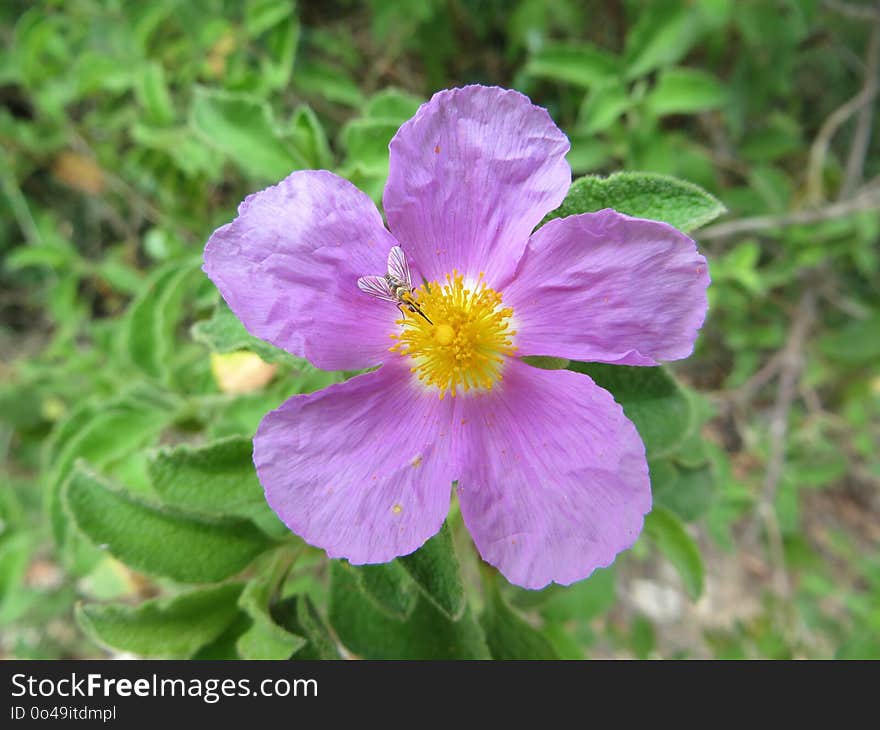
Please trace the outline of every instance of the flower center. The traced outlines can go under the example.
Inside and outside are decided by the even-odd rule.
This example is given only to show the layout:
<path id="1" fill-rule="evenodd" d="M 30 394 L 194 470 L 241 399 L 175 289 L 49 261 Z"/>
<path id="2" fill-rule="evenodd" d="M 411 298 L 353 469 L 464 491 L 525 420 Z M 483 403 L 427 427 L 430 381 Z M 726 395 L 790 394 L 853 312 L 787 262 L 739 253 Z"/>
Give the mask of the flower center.
<path id="1" fill-rule="evenodd" d="M 482 274 L 472 288 L 466 287 L 462 275 L 454 270 L 442 286 L 437 281 L 421 285 L 414 293 L 414 305 L 422 312 L 405 309 L 403 318 L 396 322 L 403 326 L 400 333 L 391 335 L 397 342 L 390 349 L 411 358 L 413 362 L 411 369 L 423 383 L 438 388 L 440 400 L 449 391 L 454 397 L 459 390 L 489 389 L 500 379 L 504 359 L 516 350 L 511 338 L 517 333 L 509 328 L 513 310 L 501 306 L 502 295 L 485 285 Z"/>

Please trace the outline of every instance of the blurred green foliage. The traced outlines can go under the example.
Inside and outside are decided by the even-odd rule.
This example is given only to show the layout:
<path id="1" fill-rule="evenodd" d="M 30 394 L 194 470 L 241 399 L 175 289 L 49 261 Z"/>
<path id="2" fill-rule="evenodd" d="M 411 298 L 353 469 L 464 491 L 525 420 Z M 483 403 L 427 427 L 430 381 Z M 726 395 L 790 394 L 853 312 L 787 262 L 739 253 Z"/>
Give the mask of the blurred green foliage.
<path id="1" fill-rule="evenodd" d="M 0 6 L 0 212 L 0 636 L 0 655 L 27 657 L 96 656 L 107 646 L 149 656 L 334 657 L 338 639 L 360 656 L 552 656 L 879 657 L 880 638 L 880 275 L 880 130 L 869 101 L 823 142 L 823 125 L 876 74 L 880 20 L 871 5 L 797 0 L 513 0 L 339 1 L 107 0 L 9 1 Z M 332 563 L 290 535 L 255 492 L 247 445 L 261 417 L 294 392 L 310 392 L 347 376 L 317 370 L 248 336 L 198 269 L 203 245 L 212 229 L 231 220 L 241 199 L 298 168 L 332 168 L 379 200 L 387 171 L 387 143 L 396 130 L 435 89 L 471 82 L 517 87 L 549 111 L 573 142 L 569 159 L 576 176 L 634 170 L 679 177 L 705 188 L 745 225 L 728 234 L 723 223 L 693 233 L 711 262 L 710 314 L 692 358 L 673 368 L 684 388 L 659 370 L 654 384 L 628 388 L 626 370 L 573 364 L 612 389 L 648 443 L 656 509 L 637 547 L 583 583 L 531 593 L 509 586 L 481 568 L 455 514 L 429 551 L 373 570 Z M 245 368 L 242 349 L 260 355 L 265 378 L 232 384 Z M 594 198 L 625 187 L 626 177 L 580 184 Z M 699 199 L 692 215 L 670 221 L 687 228 L 704 224 Z M 213 541 L 211 555 L 198 561 L 186 541 Z M 178 562 L 161 563 L 169 545 L 154 546 L 157 533 L 172 541 Z M 217 585 L 183 586 L 233 576 L 259 553 L 243 576 Z M 243 524 L 233 543 L 219 537 L 230 523 Z M 229 463 L 204 456 L 214 447 Z"/>

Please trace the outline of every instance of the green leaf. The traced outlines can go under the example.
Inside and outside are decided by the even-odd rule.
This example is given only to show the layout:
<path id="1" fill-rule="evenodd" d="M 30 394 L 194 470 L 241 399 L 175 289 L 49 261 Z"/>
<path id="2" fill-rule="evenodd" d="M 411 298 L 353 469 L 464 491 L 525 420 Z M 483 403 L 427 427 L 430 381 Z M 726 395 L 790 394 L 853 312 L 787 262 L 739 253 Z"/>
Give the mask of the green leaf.
<path id="1" fill-rule="evenodd" d="M 557 82 L 561 81 L 588 88 L 605 83 L 616 76 L 620 69 L 619 60 L 613 55 L 588 43 L 582 43 L 577 45 L 547 44 L 526 63 L 525 74 L 538 78 L 543 78 Z"/>
<path id="2" fill-rule="evenodd" d="M 571 625 L 566 625 L 551 623 L 547 623 L 543 628 L 543 634 L 553 647 L 554 651 L 559 659 L 568 660 L 582 660 L 586 658 L 585 653 L 585 642 L 581 636 L 574 636 Z"/>
<path id="3" fill-rule="evenodd" d="M 605 166 L 611 158 L 612 147 L 597 135 L 575 132 L 570 135 L 571 148 L 567 156 L 568 161 L 574 174 L 580 174 L 587 173 Z"/>
<path id="4" fill-rule="evenodd" d="M 527 610 L 537 608 L 546 621 L 554 623 L 562 623 L 574 620 L 585 621 L 609 611 L 614 605 L 616 600 L 615 573 L 613 568 L 597 569 L 586 579 L 569 586 L 552 585 L 540 591 L 517 591 L 514 598 L 514 604 Z"/>
<path id="5" fill-rule="evenodd" d="M 121 604 L 94 604 L 77 606 L 76 619 L 83 631 L 98 644 L 118 650 L 131 652 L 145 658 L 189 658 L 201 647 L 212 641 L 223 632 L 236 616 L 238 597 L 242 590 L 241 584 L 232 583 L 192 590 L 170 598 L 153 599 L 136 606 Z"/>
<path id="6" fill-rule="evenodd" d="M 194 127 L 206 141 L 235 162 L 243 171 L 256 178 L 268 181 L 277 181 L 287 176 L 294 170 L 306 167 L 306 160 L 286 144 L 277 127 L 268 104 L 252 96 L 197 88 L 190 118 Z"/>
<path id="7" fill-rule="evenodd" d="M 197 660 L 241 660 L 236 644 L 240 636 L 249 629 L 252 624 L 250 617 L 239 609 L 230 623 L 222 633 L 215 639 L 202 647 L 191 658 Z"/>
<path id="8" fill-rule="evenodd" d="M 246 612 L 253 622 L 251 626 L 237 638 L 236 647 L 242 659 L 275 660 L 287 659 L 306 644 L 306 639 L 287 630 L 275 621 L 270 612 L 277 586 L 273 575 L 263 574 L 247 584 L 239 600 L 239 606 Z"/>
<path id="9" fill-rule="evenodd" d="M 709 458 L 706 452 L 706 444 L 700 432 L 700 428 L 706 420 L 699 413 L 699 403 L 695 403 L 695 411 L 698 415 L 689 435 L 684 440 L 672 458 L 677 466 L 693 469 L 707 465 Z M 689 396 L 693 395 L 694 391 L 687 391 Z M 696 400 L 691 397 L 692 403 Z"/>
<path id="10" fill-rule="evenodd" d="M 406 621 L 395 620 L 378 610 L 362 592 L 350 566 L 338 561 L 332 561 L 329 612 L 330 622 L 343 644 L 358 656 L 367 659 L 484 659 L 490 657 L 480 627 L 467 608 L 458 621 L 451 621 L 428 601 L 421 598 Z"/>
<path id="11" fill-rule="evenodd" d="M 312 109 L 306 105 L 301 105 L 295 111 L 288 126 L 287 134 L 296 148 L 305 159 L 310 169 L 329 169 L 333 167 L 333 158 L 325 130 Z"/>
<path id="12" fill-rule="evenodd" d="M 31 557 L 38 546 L 38 542 L 35 535 L 29 532 L 18 532 L 4 537 L 0 542 L 0 626 L 3 626 L 18 618 L 21 611 L 26 605 L 16 600 L 22 591 L 22 585 Z"/>
<path id="13" fill-rule="evenodd" d="M 183 262 L 175 261 L 160 268 L 152 275 L 140 294 L 133 302 L 128 311 L 122 337 L 123 347 L 130 362 L 151 377 L 164 381 L 169 377 L 169 361 L 176 349 L 175 330 L 183 315 L 182 301 L 198 268 L 199 263 L 196 259 Z"/>
<path id="14" fill-rule="evenodd" d="M 649 109 L 658 116 L 670 114 L 689 114 L 716 108 L 725 104 L 727 100 L 727 91 L 718 79 L 705 71 L 687 68 L 677 68 L 664 71 L 660 76 L 658 82 L 647 98 L 646 102 Z"/>
<path id="15" fill-rule="evenodd" d="M 644 75 L 660 67 L 672 64 L 683 58 L 696 40 L 700 30 L 698 16 L 691 7 L 684 7 L 681 3 L 664 0 L 664 2 L 649 3 L 640 10 L 637 21 L 627 35 L 626 45 L 627 79 L 634 79 Z"/>
<path id="16" fill-rule="evenodd" d="M 558 657 L 550 642 L 538 631 L 513 610 L 504 600 L 492 578 L 487 589 L 487 602 L 480 619 L 485 635 L 487 645 L 493 658 L 500 660 L 536 660 L 557 659 Z"/>
<path id="17" fill-rule="evenodd" d="M 85 95 L 89 95 L 102 90 L 117 93 L 123 92 L 132 84 L 133 78 L 136 74 L 136 67 L 122 67 L 117 60 L 104 53 L 90 49 L 79 55 L 70 71 L 71 78 L 75 79 L 78 93 Z"/>
<path id="18" fill-rule="evenodd" d="M 559 217 L 611 208 L 628 215 L 666 222 L 686 232 L 699 228 L 724 213 L 726 209 L 719 201 L 696 185 L 669 176 L 650 173 L 625 172 L 614 174 L 606 178 L 587 176 L 578 179 L 572 184 L 562 205 L 546 217 L 545 221 Z"/>
<path id="19" fill-rule="evenodd" d="M 458 620 L 466 609 L 466 600 L 460 572 L 460 566 L 455 551 L 451 532 L 446 522 L 438 533 L 431 538 L 417 551 L 409 555 L 402 557 L 397 560 L 413 579 L 428 600 L 451 620 Z"/>
<path id="20" fill-rule="evenodd" d="M 880 313 L 866 319 L 853 321 L 837 331 L 823 337 L 820 341 L 821 350 L 828 357 L 838 361 L 852 365 L 863 365 L 876 364 L 880 357 Z"/>
<path id="21" fill-rule="evenodd" d="M 248 517 L 252 516 L 256 508 L 263 508 L 265 504 L 264 492 L 258 480 L 252 460 L 253 444 L 250 438 L 233 436 L 198 447 L 186 445 L 163 449 L 152 455 L 149 461 L 149 474 L 155 490 L 166 504 L 183 510 L 215 516 L 231 515 Z"/>
<path id="22" fill-rule="evenodd" d="M 629 109 L 632 103 L 628 92 L 624 84 L 613 83 L 596 88 L 586 97 L 579 116 L 579 125 L 585 134 L 595 134 L 606 130 L 614 124 L 621 115 Z"/>
<path id="23" fill-rule="evenodd" d="M 215 582 L 239 572 L 257 556 L 269 547 L 269 540 L 250 522 L 238 519 L 214 520 L 160 508 L 143 502 L 111 486 L 83 464 L 78 464 L 64 487 L 65 503 L 78 528 L 96 545 L 135 569 L 189 583 Z"/>
<path id="24" fill-rule="evenodd" d="M 525 356 L 520 359 L 528 365 L 541 369 L 551 370 L 566 369 L 570 365 L 570 360 L 563 358 L 547 356 Z"/>
<path id="25" fill-rule="evenodd" d="M 676 515 L 663 507 L 656 506 L 646 517 L 644 530 L 675 568 L 681 577 L 686 590 L 693 600 L 699 598 L 703 589 L 704 569 L 698 546 L 688 533 Z"/>
<path id="26" fill-rule="evenodd" d="M 673 377 L 663 367 L 641 367 L 592 363 L 572 362 L 569 369 L 589 375 L 599 386 L 611 392 L 629 419 L 633 421 L 645 445 L 649 459 L 655 459 L 671 453 L 681 444 L 691 428 L 693 416 L 692 404 Z"/>
<path id="27" fill-rule="evenodd" d="M 127 294 L 137 294 L 143 284 L 143 278 L 138 270 L 118 259 L 107 256 L 98 266 L 96 272 L 106 282 L 117 291 Z"/>
<path id="28" fill-rule="evenodd" d="M 359 87 L 346 72 L 337 66 L 319 62 L 302 63 L 297 65 L 296 81 L 298 88 L 303 92 L 322 97 L 328 101 L 356 108 L 362 107 L 364 103 L 364 97 Z"/>
<path id="29" fill-rule="evenodd" d="M 717 482 L 711 464 L 705 463 L 696 467 L 689 467 L 676 463 L 674 455 L 672 459 L 663 459 L 649 463 L 650 469 L 652 492 L 655 504 L 666 508 L 688 522 L 695 520 L 710 508 L 717 494 Z"/>
<path id="30" fill-rule="evenodd" d="M 249 37 L 256 37 L 286 19 L 292 12 L 294 5 L 287 0 L 253 0 L 245 5 L 245 29 Z"/>
<path id="31" fill-rule="evenodd" d="M 362 591 L 371 601 L 375 607 L 392 618 L 403 620 L 413 611 L 418 599 L 418 589 L 397 560 L 383 564 L 352 566 L 351 570 L 355 576 Z"/>
<path id="32" fill-rule="evenodd" d="M 254 352 L 267 362 L 294 365 L 306 364 L 304 360 L 296 358 L 285 351 L 249 334 L 242 323 L 232 312 L 226 303 L 220 301 L 210 319 L 200 321 L 193 325 L 191 332 L 193 339 L 207 346 L 213 351 L 221 354 L 241 350 L 248 350 Z"/>
<path id="33" fill-rule="evenodd" d="M 142 148 L 142 152 L 154 150 L 168 156 L 169 163 L 174 165 L 187 177 L 206 175 L 213 180 L 222 176 L 223 160 L 212 147 L 202 141 L 191 126 L 183 123 L 172 126 L 156 127 L 137 122 L 131 130 L 133 140 Z M 164 260 L 171 257 L 165 252 L 160 256 L 155 256 L 156 232 L 166 238 L 167 233 L 157 228 L 153 228 L 145 235 L 143 243 L 145 251 L 150 257 Z"/>
<path id="34" fill-rule="evenodd" d="M 9 272 L 15 272 L 28 267 L 44 267 L 55 270 L 76 269 L 82 265 L 81 257 L 74 247 L 64 242 L 60 245 L 51 239 L 50 241 L 16 248 L 6 254 L 4 260 L 4 269 Z"/>
<path id="35" fill-rule="evenodd" d="M 261 84 L 260 88 L 265 88 L 273 90 L 283 90 L 288 86 L 294 69 L 295 58 L 300 36 L 300 24 L 297 18 L 291 17 L 271 29 L 261 44 L 265 49 L 265 54 L 261 55 L 259 80 Z"/>
<path id="36" fill-rule="evenodd" d="M 340 655 L 337 645 L 328 628 L 314 604 L 307 595 L 296 595 L 279 602 L 273 610 L 273 615 L 278 622 L 293 633 L 307 638 L 307 644 L 291 658 L 298 659 L 339 659 Z"/>
<path id="37" fill-rule="evenodd" d="M 637 615 L 632 621 L 630 631 L 630 644 L 634 653 L 638 659 L 647 659 L 650 654 L 655 650 L 656 640 L 654 629 L 651 621 L 641 615 Z"/>
<path id="38" fill-rule="evenodd" d="M 758 295 L 762 294 L 767 285 L 758 267 L 762 249 L 756 240 L 746 240 L 738 243 L 727 252 L 714 258 L 712 264 L 712 277 L 714 282 L 735 282 L 753 295 Z"/>
<path id="39" fill-rule="evenodd" d="M 392 88 L 386 88 L 371 97 L 363 111 L 363 116 L 374 119 L 381 119 L 394 121 L 399 125 L 413 117 L 424 100 L 400 89 Z"/>
<path id="40" fill-rule="evenodd" d="M 166 125 L 173 122 L 175 116 L 173 103 L 167 85 L 163 68 L 158 62 L 153 61 L 146 64 L 135 77 L 135 90 L 138 100 L 146 115 L 148 121 L 160 125 Z"/>
<path id="41" fill-rule="evenodd" d="M 56 428 L 47 444 L 44 470 L 49 474 L 44 489 L 44 505 L 52 526 L 54 538 L 59 546 L 63 546 L 67 528 L 67 521 L 62 509 L 60 497 L 61 486 L 70 474 L 76 459 L 81 458 L 101 468 L 153 442 L 175 416 L 172 404 L 144 389 L 134 389 L 127 394 L 109 401 L 87 403 L 71 412 L 70 416 Z"/>
<path id="42" fill-rule="evenodd" d="M 389 159 L 389 143 L 399 127 L 399 122 L 383 119 L 360 118 L 350 121 L 343 129 L 341 135 L 342 143 L 346 151 L 346 166 L 364 171 L 373 174 L 387 175 Z"/>

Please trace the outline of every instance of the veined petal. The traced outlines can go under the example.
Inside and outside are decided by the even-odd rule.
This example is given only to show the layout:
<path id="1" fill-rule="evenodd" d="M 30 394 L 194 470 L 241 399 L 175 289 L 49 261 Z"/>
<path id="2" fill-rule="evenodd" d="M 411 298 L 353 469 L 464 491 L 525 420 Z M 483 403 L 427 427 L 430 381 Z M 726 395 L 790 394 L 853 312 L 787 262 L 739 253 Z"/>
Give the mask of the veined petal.
<path id="1" fill-rule="evenodd" d="M 251 333 L 327 369 L 361 369 L 384 361 L 398 311 L 392 304 L 376 302 L 356 287 L 359 276 L 385 273 L 388 251 L 396 244 L 371 199 L 346 180 L 326 171 L 296 171 L 277 185 L 248 197 L 240 206 L 238 218 L 214 232 L 206 246 L 204 269 L 229 305 Z"/>
<path id="2" fill-rule="evenodd" d="M 609 393 L 595 385 L 589 377 L 568 371 L 545 371 L 511 360 L 501 382 L 489 393 L 465 400 L 463 436 L 470 449 L 459 482 L 458 494 L 463 518 L 483 559 L 497 567 L 512 583 L 538 590 L 552 581 L 566 585 L 589 576 L 595 568 L 608 566 L 619 552 L 633 545 L 642 528 L 645 514 L 651 509 L 651 493 L 644 447 L 635 428 Z"/>
<path id="3" fill-rule="evenodd" d="M 571 183 L 571 172 L 565 156 L 570 144 L 544 109 L 532 105 L 529 99 L 518 92 L 492 87 L 472 86 L 439 92 L 400 128 L 390 144 L 390 167 L 383 202 L 389 226 L 414 264 L 413 268 L 428 280 L 440 280 L 454 268 L 474 280 L 482 270 L 489 284 L 497 289 L 513 272 L 531 232 L 546 213 L 560 205 Z"/>
<path id="4" fill-rule="evenodd" d="M 451 399 L 442 401 L 417 386 L 406 363 L 400 357 L 376 370 L 312 394 L 295 396 L 264 418 L 254 439 L 254 462 L 268 502 L 285 524 L 310 544 L 325 549 L 330 557 L 343 557 L 356 564 L 383 562 L 414 551 L 440 529 L 449 509 L 452 481 L 459 458 L 451 444 L 450 426 L 458 405 Z"/>
<path id="5" fill-rule="evenodd" d="M 688 357 L 706 314 L 709 277 L 706 261 L 690 238 L 668 224 L 630 217 L 608 209 L 598 212 L 552 220 L 532 235 L 513 281 L 504 290 L 504 302 L 516 311 L 519 354 L 555 356 L 578 360 L 635 365 L 656 365 L 658 361 Z"/>

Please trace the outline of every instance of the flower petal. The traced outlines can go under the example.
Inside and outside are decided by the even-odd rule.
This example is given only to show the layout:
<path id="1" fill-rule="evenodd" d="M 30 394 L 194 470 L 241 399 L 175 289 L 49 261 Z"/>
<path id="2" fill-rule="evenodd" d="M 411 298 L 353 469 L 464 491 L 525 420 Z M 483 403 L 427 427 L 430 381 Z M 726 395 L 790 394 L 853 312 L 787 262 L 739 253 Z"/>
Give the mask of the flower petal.
<path id="1" fill-rule="evenodd" d="M 390 144 L 390 167 L 383 203 L 390 227 L 418 271 L 425 279 L 441 281 L 454 268 L 473 279 L 483 270 L 490 285 L 497 289 L 513 272 L 529 236 L 542 217 L 561 203 L 571 183 L 571 170 L 564 157 L 570 144 L 544 109 L 532 105 L 528 98 L 517 92 L 494 87 L 470 86 L 439 92 L 400 128 Z"/>
<path id="2" fill-rule="evenodd" d="M 516 343 L 519 355 L 545 355 L 580 360 L 635 365 L 656 365 L 658 360 L 675 360 L 689 356 L 706 313 L 709 276 L 706 261 L 690 238 L 668 224 L 630 217 L 610 209 L 552 220 L 532 235 L 513 281 L 504 289 L 504 303 L 514 309 L 518 334 Z"/>
<path id="3" fill-rule="evenodd" d="M 449 509 L 453 475 L 458 459 L 450 445 L 449 424 L 457 405 L 450 399 L 443 401 L 417 387 L 405 361 L 398 358 L 379 369 L 309 395 L 296 395 L 263 419 L 254 440 L 254 462 L 269 505 L 292 531 L 311 544 L 326 550 L 330 557 L 343 557 L 355 564 L 383 562 L 414 551 L 440 529 Z"/>
<path id="4" fill-rule="evenodd" d="M 497 567 L 512 583 L 537 590 L 552 581 L 566 585 L 589 576 L 595 568 L 608 566 L 620 551 L 632 545 L 642 529 L 644 516 L 651 509 L 651 493 L 644 447 L 634 427 L 608 392 L 596 386 L 589 377 L 568 371 L 545 371 L 511 360 L 500 383 L 489 394 L 465 400 L 466 439 L 471 453 L 463 468 L 458 491 L 462 514 L 483 559 Z"/>
<path id="5" fill-rule="evenodd" d="M 274 186 L 248 197 L 240 206 L 238 218 L 214 232 L 206 246 L 204 270 L 220 290 L 225 300 L 251 333 L 327 369 L 357 369 L 377 364 L 385 358 L 399 312 L 393 304 L 372 299 L 356 287 L 359 276 L 385 273 L 388 251 L 397 243 L 385 228 L 373 201 L 347 181 L 326 171 L 297 171 Z"/>

